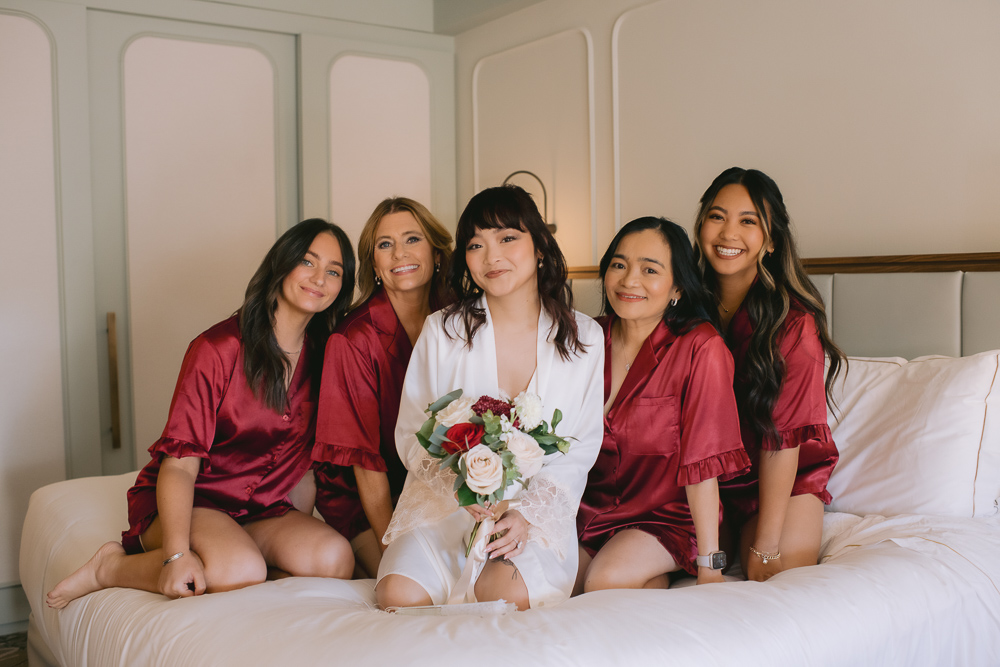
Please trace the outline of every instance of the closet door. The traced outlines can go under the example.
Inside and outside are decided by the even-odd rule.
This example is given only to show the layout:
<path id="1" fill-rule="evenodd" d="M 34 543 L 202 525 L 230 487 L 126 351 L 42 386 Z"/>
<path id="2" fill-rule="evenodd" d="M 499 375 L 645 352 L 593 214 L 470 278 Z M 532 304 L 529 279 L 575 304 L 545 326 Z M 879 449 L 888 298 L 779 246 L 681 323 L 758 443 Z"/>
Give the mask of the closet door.
<path id="1" fill-rule="evenodd" d="M 293 36 L 90 10 L 88 20 L 97 317 L 102 324 L 115 313 L 117 346 L 117 400 L 112 392 L 114 360 L 102 346 L 101 404 L 103 425 L 102 469 L 108 475 L 140 467 L 148 461 L 146 450 L 162 432 L 182 357 L 190 340 L 240 307 L 247 282 L 277 235 L 298 220 L 295 41 Z M 117 449 L 113 431 L 121 435 Z M 121 425 L 112 424 L 116 413 Z"/>

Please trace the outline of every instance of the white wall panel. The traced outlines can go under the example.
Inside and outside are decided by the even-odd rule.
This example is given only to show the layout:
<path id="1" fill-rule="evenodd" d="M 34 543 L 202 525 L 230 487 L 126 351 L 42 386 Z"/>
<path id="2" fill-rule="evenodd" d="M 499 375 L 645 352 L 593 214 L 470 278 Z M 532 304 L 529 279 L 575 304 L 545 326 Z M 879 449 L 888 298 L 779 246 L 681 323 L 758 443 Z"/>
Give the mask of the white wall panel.
<path id="1" fill-rule="evenodd" d="M 65 478 L 64 419 L 58 254 L 52 48 L 46 30 L 29 18 L 0 13 L 0 239 L 0 312 L 4 321 L 0 329 L 0 377 L 3 381 L 0 391 L 0 584 L 16 580 L 21 527 L 31 491 L 41 486 Z"/>
<path id="2" fill-rule="evenodd" d="M 124 56 L 125 146 L 129 293 L 133 370 L 133 386 L 137 461 L 141 466 L 149 459 L 145 451 L 161 434 L 183 352 L 192 338 L 239 307 L 246 284 L 276 236 L 276 198 L 274 70 L 268 58 L 259 51 L 243 46 L 142 36 L 130 44 Z"/>
<path id="3" fill-rule="evenodd" d="M 718 173 L 733 165 L 763 169 L 778 181 L 799 231 L 803 256 L 976 251 L 1000 246 L 994 193 L 1000 180 L 1000 124 L 995 121 L 1000 103 L 1000 41 L 996 37 L 1000 4 L 983 0 L 959 3 L 845 0 L 833 3 L 802 3 L 791 0 L 767 0 L 752 3 L 660 2 L 627 11 L 616 28 L 621 220 L 652 213 L 666 214 L 691 227 L 699 196 Z"/>
<path id="4" fill-rule="evenodd" d="M 329 77 L 331 219 L 345 229 L 355 244 L 367 218 L 378 203 L 389 196 L 406 196 L 431 207 L 431 153 L 430 84 L 424 70 L 413 62 L 357 55 L 344 55 L 334 62 Z"/>
<path id="5" fill-rule="evenodd" d="M 539 175 L 548 190 L 548 211 L 545 219 L 558 225 L 556 237 L 570 265 L 593 264 L 596 259 L 592 193 L 594 173 L 593 157 L 592 52 L 589 34 L 582 30 L 570 30 L 485 57 L 475 67 L 473 78 L 473 137 L 475 190 L 500 185 L 508 174 L 518 170 L 527 170 Z M 515 182 L 533 194 L 540 210 L 543 203 L 540 189 L 530 177 Z"/>

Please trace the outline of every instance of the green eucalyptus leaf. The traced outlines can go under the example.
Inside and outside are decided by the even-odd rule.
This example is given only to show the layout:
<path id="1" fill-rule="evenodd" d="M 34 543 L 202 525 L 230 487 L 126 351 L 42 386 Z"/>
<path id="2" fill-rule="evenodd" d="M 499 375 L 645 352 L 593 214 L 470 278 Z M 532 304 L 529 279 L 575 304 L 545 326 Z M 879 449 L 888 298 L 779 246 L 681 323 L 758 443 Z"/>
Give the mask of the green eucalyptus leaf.
<path id="1" fill-rule="evenodd" d="M 561 412 L 557 407 L 553 414 L 551 426 L 553 431 L 554 431 L 558 424 L 562 421 L 563 417 Z"/>
<path id="2" fill-rule="evenodd" d="M 479 504 L 479 500 L 480 496 L 474 492 L 463 482 L 462 486 L 457 491 L 458 500 L 461 507 Z"/>
<path id="3" fill-rule="evenodd" d="M 440 398 L 429 406 L 426 411 L 430 413 L 437 413 L 446 407 L 456 399 L 462 396 L 463 390 L 461 389 L 456 389 Z"/>

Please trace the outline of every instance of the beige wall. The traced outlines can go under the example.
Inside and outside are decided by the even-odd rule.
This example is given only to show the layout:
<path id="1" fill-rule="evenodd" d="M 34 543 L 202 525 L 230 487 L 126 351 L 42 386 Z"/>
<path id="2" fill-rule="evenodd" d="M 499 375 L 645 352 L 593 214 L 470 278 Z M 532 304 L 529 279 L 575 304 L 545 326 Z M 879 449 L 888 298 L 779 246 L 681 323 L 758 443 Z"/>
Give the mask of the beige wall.
<path id="1" fill-rule="evenodd" d="M 690 228 L 699 196 L 718 172 L 732 165 L 760 168 L 774 177 L 786 196 L 804 256 L 996 251 L 1000 248 L 1000 230 L 990 195 L 1000 182 L 1000 93 L 999 3 L 986 0 L 960 2 L 843 0 L 835 3 L 765 0 L 754 2 L 638 2 L 626 0 L 548 0 L 457 36 L 458 208 L 474 193 L 473 172 L 504 156 L 475 148 L 476 101 L 490 92 L 474 86 L 476 67 L 533 42 L 570 30 L 586 31 L 593 38 L 591 73 L 595 168 L 592 194 L 598 244 L 603 250 L 618 224 L 643 214 L 667 215 Z M 567 148 L 550 135 L 533 148 L 556 165 Z M 535 136 L 550 120 L 544 107 L 517 132 Z M 548 91 L 532 87 L 535 77 L 523 77 L 522 99 L 545 99 Z M 566 194 L 566 170 L 554 171 L 549 198 Z"/>

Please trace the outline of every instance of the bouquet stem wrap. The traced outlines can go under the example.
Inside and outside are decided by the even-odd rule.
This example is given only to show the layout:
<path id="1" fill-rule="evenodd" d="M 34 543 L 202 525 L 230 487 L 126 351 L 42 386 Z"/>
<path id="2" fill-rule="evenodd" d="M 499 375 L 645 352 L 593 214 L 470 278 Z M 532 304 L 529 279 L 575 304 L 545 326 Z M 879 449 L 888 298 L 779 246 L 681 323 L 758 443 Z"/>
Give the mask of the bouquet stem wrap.
<path id="1" fill-rule="evenodd" d="M 462 572 L 447 601 L 448 605 L 470 602 L 477 602 L 475 595 L 475 584 L 488 559 L 486 548 L 491 540 L 495 523 L 493 517 L 487 517 L 478 524 L 478 528 L 475 532 L 476 538 L 471 546 Z M 509 502 L 507 511 L 516 509 L 519 504 L 518 499 L 514 499 Z"/>

